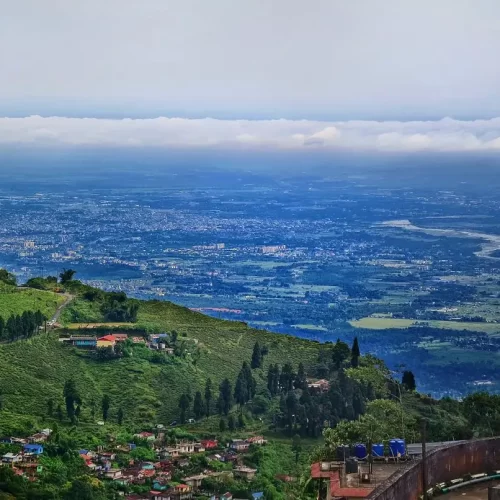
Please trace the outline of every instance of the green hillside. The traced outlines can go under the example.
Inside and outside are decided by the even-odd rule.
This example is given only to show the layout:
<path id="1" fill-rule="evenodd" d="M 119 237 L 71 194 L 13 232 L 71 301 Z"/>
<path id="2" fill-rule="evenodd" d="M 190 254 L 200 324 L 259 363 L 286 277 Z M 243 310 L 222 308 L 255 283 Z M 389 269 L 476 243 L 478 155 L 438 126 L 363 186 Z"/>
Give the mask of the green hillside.
<path id="1" fill-rule="evenodd" d="M 35 311 L 40 310 L 46 317 L 50 318 L 55 312 L 58 306 L 64 302 L 65 298 L 61 295 L 50 291 L 38 290 L 27 288 L 20 288 L 0 282 L 0 316 L 6 319 L 12 315 L 19 315 L 26 311 Z"/>
<path id="2" fill-rule="evenodd" d="M 4 412 L 44 417 L 47 411 L 47 400 L 52 399 L 56 405 L 63 402 L 62 394 L 64 382 L 71 378 L 75 381 L 83 399 L 82 420 L 89 418 L 93 400 L 98 407 L 104 394 L 109 394 L 112 402 L 112 413 L 123 407 L 127 419 L 136 422 L 165 422 L 178 416 L 178 399 L 183 392 L 194 394 L 198 390 L 202 390 L 207 378 L 212 378 L 215 392 L 220 381 L 226 377 L 234 381 L 244 359 L 249 362 L 256 339 L 269 350 L 262 368 L 256 371 L 258 383 L 265 385 L 265 374 L 269 363 L 314 363 L 319 351 L 319 344 L 291 337 L 248 328 L 245 324 L 214 319 L 168 302 L 143 302 L 139 309 L 138 322 L 129 326 L 141 330 L 168 331 L 177 330 L 180 342 L 185 342 L 191 352 L 185 358 L 169 357 L 164 364 L 150 362 L 150 350 L 136 348 L 129 357 L 104 362 L 93 359 L 88 352 L 64 345 L 59 340 L 59 332 L 41 334 L 32 338 L 0 345 L 0 382 Z M 88 301 L 77 299 L 64 311 L 64 317 L 71 317 L 76 309 L 81 312 L 83 306 L 92 312 L 89 320 L 98 317 L 97 309 Z M 14 303 L 13 297 L 24 297 L 25 290 L 14 295 L 0 292 L 0 303 Z M 35 296 L 49 297 L 50 292 L 30 291 Z M 3 425 L 11 425 L 10 419 L 3 419 Z"/>

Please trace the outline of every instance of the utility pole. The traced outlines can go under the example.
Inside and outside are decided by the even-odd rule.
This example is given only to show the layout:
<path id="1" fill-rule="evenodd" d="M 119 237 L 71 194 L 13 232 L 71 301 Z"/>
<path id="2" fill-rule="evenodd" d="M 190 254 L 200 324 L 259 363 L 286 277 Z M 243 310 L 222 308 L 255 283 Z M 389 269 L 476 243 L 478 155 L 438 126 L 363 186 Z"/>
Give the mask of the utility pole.
<path id="1" fill-rule="evenodd" d="M 428 488 L 427 467 L 426 444 L 426 419 L 422 419 L 421 424 L 421 431 L 422 453 L 422 474 L 423 500 L 428 500 L 427 490 Z"/>

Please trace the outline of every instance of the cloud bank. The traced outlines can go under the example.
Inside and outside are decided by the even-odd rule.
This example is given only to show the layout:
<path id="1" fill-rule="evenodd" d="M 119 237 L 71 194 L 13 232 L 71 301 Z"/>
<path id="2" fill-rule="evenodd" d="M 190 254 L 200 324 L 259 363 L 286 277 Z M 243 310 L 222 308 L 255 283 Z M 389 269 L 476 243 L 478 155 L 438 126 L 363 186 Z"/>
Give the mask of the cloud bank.
<path id="1" fill-rule="evenodd" d="M 309 148 L 331 150 L 340 149 L 413 152 L 422 151 L 444 151 L 449 152 L 472 151 L 500 151 L 500 117 L 488 120 L 463 121 L 447 118 L 437 121 L 334 121 L 330 122 L 303 120 L 225 120 L 209 118 L 197 119 L 159 117 L 144 119 L 113 119 L 28 116 L 21 118 L 0 117 L 0 144 L 22 144 L 96 146 L 122 146 L 188 148 L 204 148 L 282 149 L 289 150 Z"/>

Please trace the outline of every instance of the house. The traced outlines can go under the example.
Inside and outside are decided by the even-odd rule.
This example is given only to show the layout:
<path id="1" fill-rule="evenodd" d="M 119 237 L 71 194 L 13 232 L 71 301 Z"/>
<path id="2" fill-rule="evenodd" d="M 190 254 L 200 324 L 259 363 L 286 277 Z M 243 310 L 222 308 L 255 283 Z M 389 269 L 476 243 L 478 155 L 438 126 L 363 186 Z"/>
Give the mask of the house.
<path id="1" fill-rule="evenodd" d="M 179 484 L 174 487 L 174 491 L 171 495 L 171 498 L 177 500 L 184 500 L 192 498 L 192 490 L 190 486 L 183 484 Z"/>
<path id="2" fill-rule="evenodd" d="M 106 478 L 111 479 L 118 479 L 122 478 L 123 474 L 121 469 L 108 469 L 104 474 Z"/>
<path id="3" fill-rule="evenodd" d="M 210 496 L 210 500 L 233 500 L 233 497 L 231 493 L 229 492 L 227 492 L 221 495 L 213 495 L 211 498 Z"/>
<path id="4" fill-rule="evenodd" d="M 200 443 L 195 443 L 194 446 L 194 452 L 197 453 L 201 453 L 205 452 L 205 447 Z"/>
<path id="5" fill-rule="evenodd" d="M 29 441 L 33 443 L 41 443 L 47 441 L 47 440 L 49 436 L 43 433 L 36 433 L 28 438 Z"/>
<path id="6" fill-rule="evenodd" d="M 239 477 L 246 480 L 250 481 L 254 478 L 257 471 L 258 470 L 245 466 L 239 466 L 234 469 L 234 473 L 235 477 Z"/>
<path id="7" fill-rule="evenodd" d="M 201 487 L 203 479 L 204 479 L 209 476 L 207 476 L 203 474 L 187 477 L 183 479 L 184 483 L 185 483 L 193 489 L 197 490 Z"/>
<path id="8" fill-rule="evenodd" d="M 114 336 L 116 341 L 118 342 L 122 342 L 127 340 L 128 339 L 128 335 L 124 333 L 114 333 L 113 336 Z"/>
<path id="9" fill-rule="evenodd" d="M 232 440 L 230 447 L 232 449 L 240 452 L 243 451 L 247 451 L 250 445 L 247 441 L 239 439 L 235 439 L 237 440 Z"/>
<path id="10" fill-rule="evenodd" d="M 116 339 L 114 335 L 107 335 L 97 339 L 97 348 L 108 347 L 112 347 L 113 349 L 116 343 Z"/>
<path id="11" fill-rule="evenodd" d="M 326 392 L 330 389 L 330 384 L 328 380 L 324 379 L 321 379 L 316 381 L 310 380 L 308 380 L 308 388 L 314 391 L 321 392 Z"/>
<path id="12" fill-rule="evenodd" d="M 136 344 L 143 343 L 141 344 L 145 344 L 145 339 L 141 337 L 137 337 L 136 336 L 132 337 L 132 342 Z"/>
<path id="13" fill-rule="evenodd" d="M 214 449 L 218 447 L 218 441 L 216 440 L 212 440 L 209 439 L 205 440 L 201 440 L 201 444 L 205 449 L 206 450 Z"/>
<path id="14" fill-rule="evenodd" d="M 247 439 L 246 442 L 250 444 L 261 445 L 267 443 L 263 436 L 255 436 Z"/>
<path id="15" fill-rule="evenodd" d="M 177 449 L 178 449 L 180 454 L 190 454 L 194 453 L 195 449 L 194 448 L 194 443 L 186 442 L 182 442 L 177 445 Z"/>
<path id="16" fill-rule="evenodd" d="M 264 492 L 260 491 L 262 492 L 258 492 L 252 493 L 252 496 L 253 500 L 257 500 L 265 498 L 264 497 Z"/>
<path id="17" fill-rule="evenodd" d="M 22 461 L 22 455 L 13 453 L 8 453 L 2 456 L 2 462 L 9 464 L 17 463 Z"/>
<path id="18" fill-rule="evenodd" d="M 84 336 L 71 336 L 69 339 L 69 343 L 76 347 L 83 348 L 95 348 L 97 345 L 97 339 L 96 337 Z"/>
<path id="19" fill-rule="evenodd" d="M 152 489 L 149 493 L 149 499 L 154 500 L 170 500 L 172 499 L 171 495 L 167 492 L 157 491 Z"/>
<path id="20" fill-rule="evenodd" d="M 25 454 L 38 455 L 44 454 L 43 453 L 43 446 L 39 444 L 26 444 L 24 445 L 23 446 L 23 450 Z"/>
<path id="21" fill-rule="evenodd" d="M 134 435 L 134 437 L 135 437 L 149 441 L 153 441 L 155 440 L 155 436 L 153 433 L 144 431 L 142 432 Z"/>

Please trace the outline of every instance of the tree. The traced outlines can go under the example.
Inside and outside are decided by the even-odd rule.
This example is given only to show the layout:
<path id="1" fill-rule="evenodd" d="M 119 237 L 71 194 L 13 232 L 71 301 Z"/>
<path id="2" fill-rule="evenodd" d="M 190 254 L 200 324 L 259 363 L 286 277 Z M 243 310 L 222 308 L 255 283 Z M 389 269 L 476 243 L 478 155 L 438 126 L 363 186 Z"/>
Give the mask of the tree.
<path id="1" fill-rule="evenodd" d="M 52 417 L 54 413 L 54 403 L 53 399 L 49 399 L 47 402 L 47 415 L 50 417 Z"/>
<path id="2" fill-rule="evenodd" d="M 123 421 L 124 415 L 122 408 L 121 407 L 118 409 L 117 416 L 117 421 L 118 425 L 122 425 Z"/>
<path id="3" fill-rule="evenodd" d="M 335 369 L 338 371 L 345 361 L 348 360 L 351 354 L 351 351 L 348 345 L 344 342 L 340 341 L 340 339 L 338 339 L 332 350 L 332 362 Z"/>
<path id="4" fill-rule="evenodd" d="M 228 420 L 228 427 L 229 431 L 234 431 L 236 427 L 236 425 L 235 420 L 233 415 L 229 415 Z"/>
<path id="5" fill-rule="evenodd" d="M 295 374 L 292 366 L 290 363 L 286 363 L 283 368 L 279 377 L 279 385 L 282 391 L 287 392 L 293 390 L 293 383 L 295 379 Z"/>
<path id="6" fill-rule="evenodd" d="M 61 421 L 63 420 L 63 413 L 62 406 L 63 405 L 59 404 L 56 409 L 56 415 L 58 420 Z"/>
<path id="7" fill-rule="evenodd" d="M 416 389 L 416 383 L 414 375 L 412 371 L 404 371 L 402 377 L 402 385 L 409 391 L 415 391 Z"/>
<path id="8" fill-rule="evenodd" d="M 272 397 L 273 396 L 277 395 L 279 391 L 280 371 L 278 364 L 273 365 L 271 364 L 268 369 L 267 380 L 267 387 Z"/>
<path id="9" fill-rule="evenodd" d="M 110 399 L 109 395 L 105 394 L 102 399 L 101 405 L 102 411 L 102 416 L 104 421 L 107 421 L 110 405 Z"/>
<path id="10" fill-rule="evenodd" d="M 251 362 L 251 367 L 252 369 L 259 368 L 261 367 L 262 359 L 262 353 L 261 348 L 257 340 L 254 345 Z"/>
<path id="11" fill-rule="evenodd" d="M 200 419 L 205 413 L 205 406 L 202 395 L 200 391 L 196 391 L 193 407 L 194 414 L 196 419 Z"/>
<path id="12" fill-rule="evenodd" d="M 61 284 L 66 284 L 71 281 L 76 273 L 76 271 L 71 269 L 63 269 L 63 271 L 59 274 Z"/>
<path id="13" fill-rule="evenodd" d="M 63 395 L 65 402 L 66 410 L 68 418 L 72 421 L 74 421 L 75 415 L 75 405 L 80 405 L 82 401 L 76 387 L 75 383 L 72 379 L 68 379 L 65 383 L 63 391 Z"/>
<path id="14" fill-rule="evenodd" d="M 218 408 L 220 414 L 228 415 L 230 410 L 232 406 L 232 387 L 230 381 L 226 377 L 221 383 L 219 387 L 219 391 Z"/>
<path id="15" fill-rule="evenodd" d="M 356 369 L 359 365 L 360 349 L 359 350 L 358 338 L 356 337 L 355 336 L 351 351 L 351 366 Z"/>
<path id="16" fill-rule="evenodd" d="M 296 377 L 295 376 L 294 387 L 297 389 L 303 389 L 303 390 L 307 388 L 307 382 L 305 370 L 303 363 L 301 362 L 298 367 L 298 371 Z"/>
<path id="17" fill-rule="evenodd" d="M 15 275 L 11 273 L 10 273 L 4 269 L 0 269 L 0 281 L 5 283 L 9 285 L 16 286 L 17 282 Z"/>
<path id="18" fill-rule="evenodd" d="M 180 419 L 181 423 L 185 423 L 186 419 L 186 413 L 189 408 L 191 399 L 189 395 L 185 394 L 182 394 L 179 399 L 179 408 L 181 412 L 180 415 Z"/>
<path id="19" fill-rule="evenodd" d="M 205 394 L 204 392 L 205 397 L 206 409 L 206 413 L 207 417 L 210 416 L 211 405 L 212 397 L 213 399 L 212 390 L 212 382 L 210 378 L 208 378 L 205 385 Z"/>
<path id="20" fill-rule="evenodd" d="M 224 419 L 222 417 L 219 422 L 219 430 L 221 433 L 226 431 L 226 423 Z"/>
<path id="21" fill-rule="evenodd" d="M 295 463 L 298 464 L 299 458 L 299 456 L 302 450 L 300 434 L 295 434 L 292 439 L 292 450 L 295 454 Z"/>
<path id="22" fill-rule="evenodd" d="M 240 412 L 238 415 L 238 420 L 237 422 L 238 428 L 243 429 L 245 426 L 246 425 L 245 422 L 243 415 L 244 414 Z"/>

